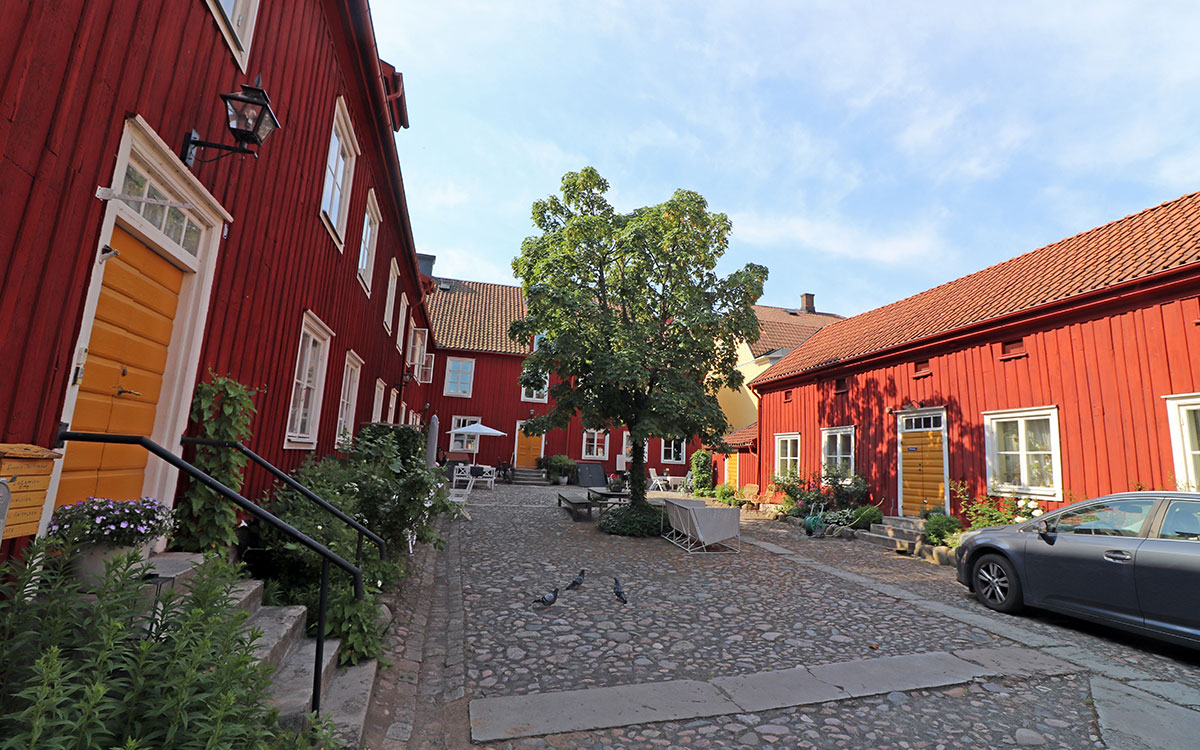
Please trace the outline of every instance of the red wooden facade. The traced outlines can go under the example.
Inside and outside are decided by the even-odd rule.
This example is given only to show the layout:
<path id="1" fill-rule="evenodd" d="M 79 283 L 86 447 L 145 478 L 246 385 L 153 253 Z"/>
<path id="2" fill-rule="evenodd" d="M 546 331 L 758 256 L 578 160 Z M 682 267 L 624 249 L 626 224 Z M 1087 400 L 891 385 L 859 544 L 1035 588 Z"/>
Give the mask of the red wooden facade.
<path id="1" fill-rule="evenodd" d="M 831 326 L 777 365 L 784 373 L 767 372 L 753 385 L 760 394 L 758 483 L 765 486 L 777 468 L 777 436 L 799 433 L 802 476 L 822 467 L 822 429 L 853 426 L 855 466 L 887 513 L 897 513 L 900 492 L 898 429 L 906 415 L 944 414 L 947 480 L 965 481 L 972 497 L 982 494 L 996 481 L 996 448 L 990 448 L 985 422 L 1022 409 L 1053 409 L 1057 429 L 1058 493 L 1045 507 L 1108 493 L 1145 488 L 1174 489 L 1185 482 L 1176 470 L 1180 446 L 1172 443 L 1170 397 L 1192 398 L 1200 390 L 1200 284 L 1197 196 L 1188 197 L 1034 252 L 901 302 Z M 841 339 L 869 340 L 873 329 L 902 338 L 905 325 L 918 330 L 931 311 L 975 304 L 984 285 L 1016 297 L 1016 310 L 880 348 L 842 344 Z M 1043 264 L 1042 275 L 1064 277 L 1086 291 L 1024 306 L 1020 279 L 1030 275 L 1030 264 Z M 1048 256 L 1065 251 L 1075 268 L 1065 268 Z"/>
<path id="2" fill-rule="evenodd" d="M 377 378 L 400 387 L 405 359 L 383 322 L 391 262 L 400 269 L 396 299 L 405 292 L 414 326 L 429 328 L 392 131 L 407 123 L 399 76 L 378 58 L 366 0 L 260 0 L 243 70 L 223 34 L 216 3 L 154 0 L 22 2 L 0 28 L 0 197 L 6 208 L 0 227 L 0 361 L 6 363 L 0 383 L 0 438 L 5 442 L 53 445 L 60 419 L 70 421 L 72 374 L 82 361 L 76 347 L 93 323 L 89 293 L 113 224 L 124 226 L 128 219 L 96 196 L 98 186 L 122 189 L 118 169 L 131 123 L 137 123 L 148 143 L 160 139 L 164 151 L 178 153 L 184 132 L 195 129 L 207 140 L 231 143 L 219 95 L 260 77 L 282 126 L 261 146 L 258 159 L 233 156 L 205 164 L 220 152 L 203 150 L 193 168 L 163 154 L 162 171 L 209 194 L 229 216 L 207 232 L 221 234 L 202 263 L 193 293 L 208 296 L 191 322 L 199 325 L 182 346 L 195 348 L 192 384 L 211 370 L 259 389 L 253 446 L 262 456 L 286 469 L 333 448 L 347 350 L 362 358 L 355 423 L 369 419 Z M 331 329 L 316 445 L 306 449 L 284 449 L 301 329 L 306 310 Z M 321 216 L 325 170 L 338 97 L 343 98 L 358 148 L 340 249 Z M 359 249 L 370 190 L 378 206 L 380 223 L 368 295 L 357 277 Z M 187 415 L 191 385 L 158 403 L 159 411 Z M 407 402 L 425 402 L 426 386 L 414 382 L 404 387 Z M 253 496 L 266 485 L 260 474 L 250 471 L 247 494 Z"/>

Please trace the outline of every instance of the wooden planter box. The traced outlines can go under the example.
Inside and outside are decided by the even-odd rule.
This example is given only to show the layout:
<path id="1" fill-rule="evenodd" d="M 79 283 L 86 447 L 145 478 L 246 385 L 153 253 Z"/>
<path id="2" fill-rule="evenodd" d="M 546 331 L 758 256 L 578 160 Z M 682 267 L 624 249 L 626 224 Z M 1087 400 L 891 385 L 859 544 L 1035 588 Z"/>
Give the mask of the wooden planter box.
<path id="1" fill-rule="evenodd" d="M 6 491 L 0 488 L 0 540 L 33 535 L 37 532 L 47 498 L 48 487 L 55 460 L 62 457 L 60 453 L 31 444 L 0 444 L 0 479 L 9 480 L 5 486 L 9 498 L 5 504 Z"/>

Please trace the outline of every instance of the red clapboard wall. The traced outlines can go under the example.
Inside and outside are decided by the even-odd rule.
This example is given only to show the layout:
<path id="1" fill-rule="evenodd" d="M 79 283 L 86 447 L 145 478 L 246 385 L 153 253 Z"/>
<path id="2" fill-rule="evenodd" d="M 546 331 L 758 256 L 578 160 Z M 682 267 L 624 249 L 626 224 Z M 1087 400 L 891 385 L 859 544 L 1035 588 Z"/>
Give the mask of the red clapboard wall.
<path id="1" fill-rule="evenodd" d="M 1084 305 L 1067 304 L 1001 330 L 978 330 L 969 340 L 891 352 L 869 366 L 851 364 L 763 385 L 760 406 L 760 484 L 767 484 L 775 468 L 775 434 L 801 433 L 802 475 L 820 467 L 820 429 L 850 424 L 856 427 L 855 470 L 867 479 L 874 502 L 884 500 L 884 512 L 897 512 L 897 417 L 892 411 L 912 402 L 946 408 L 950 480 L 965 480 L 973 496 L 986 491 L 983 412 L 1054 405 L 1058 407 L 1064 502 L 1143 487 L 1175 489 L 1175 480 L 1164 396 L 1200 392 L 1200 273 L 1193 267 L 1190 274 L 1161 285 L 1145 282 Z M 1024 356 L 1004 356 L 1000 343 L 1020 338 L 1025 344 Z M 914 373 L 914 362 L 929 359 L 929 375 Z M 846 378 L 846 393 L 833 393 L 836 378 Z"/>
<path id="2" fill-rule="evenodd" d="M 104 208 L 94 191 L 110 184 L 125 117 L 138 114 L 174 149 L 193 127 L 206 139 L 230 142 L 218 93 L 235 91 L 259 75 L 282 125 L 260 149 L 259 159 L 234 157 L 194 165 L 192 171 L 233 217 L 220 247 L 198 375 L 212 370 L 258 388 L 253 448 L 287 470 L 313 451 L 282 449 L 303 313 L 310 309 L 333 330 L 316 454 L 332 451 L 345 354 L 352 348 L 364 361 L 358 392 L 357 422 L 369 419 L 376 377 L 397 384 L 406 365 L 383 321 L 389 264 L 396 257 L 412 315 L 417 326 L 429 328 L 391 127 L 398 110 L 389 115 L 366 0 L 262 0 L 245 73 L 239 69 L 206 3 L 156 0 L 65 0 L 16 4 L 0 28 L 0 195 L 5 207 L 0 236 L 0 440 L 51 446 L 58 426 Z M 355 167 L 344 248 L 340 250 L 321 221 L 319 210 L 335 102 L 344 96 L 361 152 Z M 355 276 L 368 190 L 374 189 L 382 218 L 369 298 Z M 261 474 L 250 473 L 246 494 L 253 497 L 267 485 Z M 412 383 L 406 398 L 425 400 L 424 386 Z"/>

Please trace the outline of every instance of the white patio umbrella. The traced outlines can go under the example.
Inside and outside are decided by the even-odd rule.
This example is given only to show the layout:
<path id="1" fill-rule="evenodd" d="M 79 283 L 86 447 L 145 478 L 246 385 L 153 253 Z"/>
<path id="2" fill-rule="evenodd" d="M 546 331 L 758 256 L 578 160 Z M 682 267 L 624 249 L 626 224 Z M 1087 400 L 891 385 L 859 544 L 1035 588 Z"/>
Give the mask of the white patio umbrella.
<path id="1" fill-rule="evenodd" d="M 486 436 L 505 436 L 507 433 L 488 427 L 480 423 L 473 423 L 448 431 L 451 436 L 476 436 L 474 443 L 474 455 L 472 463 L 477 463 L 477 457 L 479 445 L 479 437 Z"/>

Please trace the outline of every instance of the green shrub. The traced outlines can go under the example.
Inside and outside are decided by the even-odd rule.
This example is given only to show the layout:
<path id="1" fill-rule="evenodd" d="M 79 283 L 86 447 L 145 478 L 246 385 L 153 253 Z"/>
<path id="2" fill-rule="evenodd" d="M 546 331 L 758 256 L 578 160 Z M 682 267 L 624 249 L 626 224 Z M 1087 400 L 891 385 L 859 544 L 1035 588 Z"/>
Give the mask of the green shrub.
<path id="1" fill-rule="evenodd" d="M 846 509 L 860 506 L 866 502 L 868 491 L 866 480 L 858 474 L 851 474 L 834 465 L 827 465 L 822 478 L 823 486 L 831 504 L 834 509 Z"/>
<path id="2" fill-rule="evenodd" d="M 545 462 L 548 479 L 552 482 L 557 482 L 560 476 L 565 476 L 569 477 L 575 472 L 576 466 L 576 461 L 565 455 L 560 454 L 549 457 Z"/>
<path id="3" fill-rule="evenodd" d="M 882 523 L 883 519 L 883 513 L 879 508 L 873 505 L 865 505 L 853 510 L 853 519 L 850 525 L 856 529 L 868 529 L 873 524 Z"/>
<path id="4" fill-rule="evenodd" d="M 700 491 L 713 489 L 714 478 L 713 473 L 713 461 L 712 454 L 705 450 L 696 450 L 691 459 L 692 483 L 695 490 L 693 494 L 710 497 L 713 495 L 701 495 Z"/>
<path id="5" fill-rule="evenodd" d="M 919 516 L 922 519 L 926 520 L 936 515 L 948 515 L 943 508 L 935 507 L 929 507 L 931 508 L 926 508 L 920 511 Z"/>
<path id="6" fill-rule="evenodd" d="M 307 746 L 307 742 L 280 730 L 276 712 L 268 706 L 269 668 L 255 664 L 252 633 L 246 628 L 247 612 L 231 608 L 237 569 L 209 554 L 185 591 L 167 590 L 155 605 L 143 594 L 143 577 L 150 569 L 134 555 L 110 563 L 97 597 L 85 600 L 71 571 L 72 553 L 53 550 L 45 540 L 38 540 L 28 549 L 26 565 L 11 560 L 0 566 L 0 717 L 0 744 L 4 747 L 71 748 L 110 747 L 141 748 L 258 748 Z"/>
<path id="7" fill-rule="evenodd" d="M 715 496 L 717 501 L 731 506 L 733 503 L 735 492 L 733 488 L 728 484 L 722 484 L 714 488 Z"/>
<path id="8" fill-rule="evenodd" d="M 946 544 L 947 536 L 962 531 L 962 525 L 958 518 L 945 515 L 933 515 L 925 521 L 924 530 L 924 537 L 928 543 L 936 546 Z"/>
<path id="9" fill-rule="evenodd" d="M 613 508 L 604 513 L 597 525 L 601 530 L 614 535 L 637 537 L 650 537 L 657 536 L 662 532 L 664 512 L 643 502 Z"/>
<path id="10" fill-rule="evenodd" d="M 830 498 L 822 484 L 819 474 L 813 472 L 805 479 L 796 474 L 780 475 L 773 476 L 773 481 L 778 490 L 784 493 L 784 506 L 789 515 L 808 516 L 810 508 L 821 503 L 830 504 Z M 798 511 L 793 514 L 793 508 Z"/>

